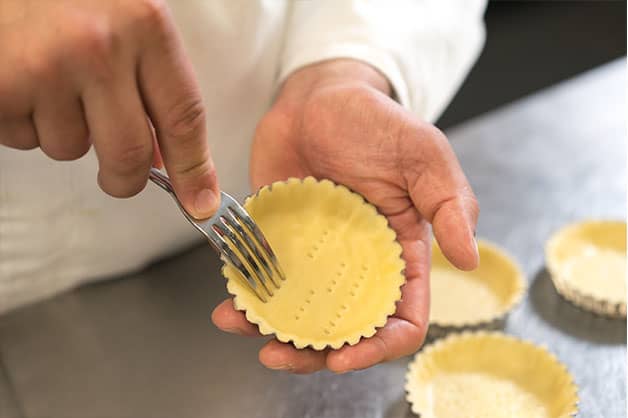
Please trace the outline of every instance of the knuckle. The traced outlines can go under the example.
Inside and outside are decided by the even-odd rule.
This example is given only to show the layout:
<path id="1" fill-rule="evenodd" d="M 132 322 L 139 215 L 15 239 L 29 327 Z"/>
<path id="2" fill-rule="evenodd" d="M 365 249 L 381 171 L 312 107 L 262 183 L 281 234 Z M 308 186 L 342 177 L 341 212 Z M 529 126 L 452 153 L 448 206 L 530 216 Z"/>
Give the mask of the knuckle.
<path id="1" fill-rule="evenodd" d="M 61 161 L 70 161 L 79 159 L 86 154 L 90 147 L 88 142 L 80 143 L 73 140 L 71 144 L 64 141 L 60 141 L 53 144 L 49 144 L 46 142 L 41 142 L 40 147 L 45 154 L 54 160 Z"/>
<path id="2" fill-rule="evenodd" d="M 208 157 L 204 158 L 200 156 L 196 159 L 187 161 L 179 164 L 175 163 L 173 166 L 174 173 L 177 175 L 178 179 L 186 179 L 190 180 L 208 176 L 211 182 L 216 182 L 217 175 L 214 166 Z"/>
<path id="3" fill-rule="evenodd" d="M 163 0 L 134 0 L 134 12 L 133 16 L 136 23 L 144 24 L 153 29 L 160 29 L 168 19 L 168 11 L 166 2 Z"/>
<path id="4" fill-rule="evenodd" d="M 480 206 L 478 201 L 475 195 L 472 190 L 468 186 L 467 191 L 465 198 L 465 205 L 467 209 L 474 219 L 477 220 L 480 212 Z"/>
<path id="5" fill-rule="evenodd" d="M 72 52 L 77 61 L 81 63 L 89 74 L 99 79 L 110 79 L 113 74 L 113 60 L 118 49 L 118 38 L 116 34 L 108 24 L 98 24 L 93 22 L 78 24 L 73 31 L 70 42 L 72 46 Z"/>
<path id="6" fill-rule="evenodd" d="M 444 133 L 436 127 L 428 123 L 420 123 L 415 125 L 409 126 L 402 138 L 400 145 L 399 155 L 401 160 L 401 167 L 409 169 L 425 169 L 426 166 L 431 165 L 444 166 L 443 162 L 451 157 L 452 151 L 448 140 Z"/>
<path id="7" fill-rule="evenodd" d="M 168 112 L 168 118 L 165 124 L 166 134 L 170 136 L 178 142 L 177 146 L 181 147 L 182 149 L 191 148 L 197 144 L 198 138 L 202 136 L 205 128 L 205 112 L 204 105 L 200 97 L 192 97 L 178 103 Z"/>
<path id="8" fill-rule="evenodd" d="M 139 144 L 127 145 L 121 147 L 113 152 L 110 159 L 104 163 L 109 171 L 119 177 L 134 177 L 141 173 L 142 177 L 147 172 L 151 162 L 152 156 L 152 145 L 147 143 L 137 143 Z"/>
<path id="9" fill-rule="evenodd" d="M 34 54 L 25 59 L 23 64 L 25 72 L 34 82 L 43 82 L 46 84 L 54 80 L 59 71 L 59 62 L 58 53 L 54 51 L 49 51 L 44 54 Z"/>

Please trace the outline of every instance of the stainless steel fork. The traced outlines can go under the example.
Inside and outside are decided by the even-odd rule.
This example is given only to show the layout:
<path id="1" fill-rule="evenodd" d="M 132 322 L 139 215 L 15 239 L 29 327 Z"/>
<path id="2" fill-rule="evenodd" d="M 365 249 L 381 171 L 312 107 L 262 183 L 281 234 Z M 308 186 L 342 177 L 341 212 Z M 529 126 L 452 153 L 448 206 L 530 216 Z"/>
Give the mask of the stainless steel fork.
<path id="1" fill-rule="evenodd" d="M 171 181 L 167 176 L 155 168 L 150 169 L 149 179 L 171 195 L 188 221 L 207 238 L 212 247 L 220 254 L 222 259 L 232 265 L 243 277 L 258 297 L 264 302 L 280 287 L 280 282 L 285 280 L 285 276 L 272 249 L 257 225 L 241 205 L 228 194 L 221 192 L 221 201 L 219 209 L 212 217 L 202 220 L 196 219 L 187 212 L 175 194 Z"/>

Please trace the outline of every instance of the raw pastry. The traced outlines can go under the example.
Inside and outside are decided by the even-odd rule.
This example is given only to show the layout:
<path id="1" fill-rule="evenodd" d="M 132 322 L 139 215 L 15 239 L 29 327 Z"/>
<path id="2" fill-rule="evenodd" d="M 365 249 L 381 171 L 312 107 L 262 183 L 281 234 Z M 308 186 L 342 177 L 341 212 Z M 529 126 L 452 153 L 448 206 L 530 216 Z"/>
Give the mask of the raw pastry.
<path id="1" fill-rule="evenodd" d="M 557 289 L 562 295 L 575 304 L 598 313 L 613 316 L 626 317 L 626 223 L 617 221 L 587 221 L 567 226 L 557 232 L 549 241 L 546 247 L 547 265 Z"/>
<path id="2" fill-rule="evenodd" d="M 459 327 L 474 326 L 484 323 L 488 323 L 505 315 L 521 298 L 525 290 L 523 274 L 518 266 L 505 251 L 484 240 L 478 240 L 478 247 L 480 255 L 480 265 L 476 270 L 468 272 L 459 270 L 452 266 L 446 259 L 435 242 L 432 247 L 431 292 L 430 318 L 431 324 L 441 327 Z"/>
<path id="3" fill-rule="evenodd" d="M 543 348 L 501 333 L 491 332 L 454 334 L 427 347 L 417 354 L 406 375 L 407 400 L 412 404 L 412 410 L 423 418 L 485 418 L 556 418 L 573 416 L 577 411 L 577 389 L 570 374 L 558 360 Z"/>
<path id="4" fill-rule="evenodd" d="M 405 265 L 401 257 L 401 247 L 386 219 L 359 195 L 327 180 L 318 181 L 309 176 L 304 180 L 292 179 L 263 188 L 255 195 L 247 199 L 244 206 L 261 228 L 275 252 L 286 276 L 280 287 L 266 303 L 258 299 L 232 267 L 225 265 L 222 272 L 228 279 L 227 290 L 235 296 L 234 302 L 236 309 L 244 311 L 248 320 L 258 325 L 262 334 L 274 334 L 282 342 L 291 342 L 298 348 L 310 346 L 318 350 L 328 347 L 339 348 L 345 343 L 356 344 L 361 337 L 370 337 L 386 323 L 387 317 L 395 312 L 397 302 L 401 297 L 400 288 L 404 282 L 403 270 Z"/>

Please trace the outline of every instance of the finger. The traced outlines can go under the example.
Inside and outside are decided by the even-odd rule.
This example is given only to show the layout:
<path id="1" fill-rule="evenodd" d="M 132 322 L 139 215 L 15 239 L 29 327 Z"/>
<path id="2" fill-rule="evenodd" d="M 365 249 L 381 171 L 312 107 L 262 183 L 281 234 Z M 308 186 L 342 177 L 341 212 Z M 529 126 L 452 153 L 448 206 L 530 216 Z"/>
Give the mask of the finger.
<path id="1" fill-rule="evenodd" d="M 406 263 L 406 282 L 402 288 L 402 297 L 397 306 L 395 316 L 389 319 L 385 327 L 381 329 L 372 337 L 361 341 L 356 346 L 346 346 L 335 352 L 330 352 L 327 358 L 327 367 L 331 370 L 339 373 L 366 368 L 383 361 L 392 360 L 416 352 L 424 342 L 429 320 L 429 284 L 430 254 L 431 250 L 429 228 L 426 222 L 422 220 L 416 211 L 407 211 L 388 218 L 392 229 L 398 230 L 405 224 L 405 232 L 399 235 L 407 238 L 400 241 L 403 249 L 402 255 Z M 406 225 L 413 225 L 410 229 Z"/>
<path id="2" fill-rule="evenodd" d="M 67 90 L 59 89 L 59 93 L 49 92 L 41 95 L 33 114 L 33 120 L 36 127 L 41 149 L 48 156 L 56 160 L 72 160 L 80 158 L 89 150 L 90 144 L 88 140 L 89 134 L 85 120 L 85 115 L 79 98 L 70 94 Z"/>
<path id="3" fill-rule="evenodd" d="M 140 58 L 139 76 L 142 95 L 156 132 L 158 141 L 166 169 L 171 179 L 177 195 L 186 209 L 197 218 L 208 218 L 218 209 L 220 197 L 215 170 L 206 137 L 206 122 L 205 109 L 192 67 L 184 51 L 182 42 L 168 14 L 159 19 L 157 27 L 151 28 L 151 33 L 157 34 L 154 39 L 148 40 L 145 51 Z"/>
<path id="4" fill-rule="evenodd" d="M 261 336 L 257 327 L 257 326 L 249 322 L 242 311 L 239 311 L 234 308 L 232 299 L 227 299 L 218 305 L 213 311 L 211 317 L 214 324 L 220 329 L 226 332 L 247 336 Z"/>
<path id="5" fill-rule="evenodd" d="M 311 373 L 323 369 L 325 366 L 326 351 L 316 351 L 308 348 L 304 349 L 297 349 L 291 344 L 282 343 L 276 340 L 272 340 L 263 346 L 259 353 L 259 361 L 266 367 L 275 370 L 284 370 L 300 374 Z"/>
<path id="6" fill-rule="evenodd" d="M 427 232 L 424 239 L 413 241 L 402 241 L 403 257 L 406 262 L 406 282 L 402 288 L 402 298 L 397 305 L 395 316 L 411 323 L 421 330 L 427 331 L 429 319 L 430 297 L 429 278 L 431 246 L 429 240 L 429 235 Z"/>
<path id="7" fill-rule="evenodd" d="M 23 150 L 29 150 L 35 148 L 39 145 L 36 130 L 30 118 L 22 117 L 23 118 L 14 119 L 0 120 L 0 144 L 13 148 Z"/>
<path id="8" fill-rule="evenodd" d="M 432 224 L 435 236 L 446 257 L 457 267 L 467 270 L 474 269 L 478 265 L 479 257 L 475 240 L 475 231 L 479 210 L 477 201 L 468 182 L 446 137 L 434 127 L 427 128 L 423 126 L 416 130 L 416 137 L 405 140 L 402 155 L 405 178 L 412 201 L 422 216 Z"/>
<path id="9" fill-rule="evenodd" d="M 330 352 L 327 358 L 327 367 L 332 371 L 340 373 L 366 368 L 381 362 L 392 360 L 417 351 L 422 344 L 425 332 L 424 330 L 409 322 L 392 316 L 388 321 L 385 327 L 380 329 L 373 337 L 362 340 L 354 346 L 345 346 L 339 350 Z"/>
<path id="10" fill-rule="evenodd" d="M 85 88 L 83 95 L 83 101 L 90 134 L 99 162 L 98 181 L 103 191 L 115 197 L 130 197 L 140 192 L 146 184 L 153 159 L 153 140 L 136 84 L 131 72 L 113 76 L 110 82 L 104 83 L 99 80 Z"/>

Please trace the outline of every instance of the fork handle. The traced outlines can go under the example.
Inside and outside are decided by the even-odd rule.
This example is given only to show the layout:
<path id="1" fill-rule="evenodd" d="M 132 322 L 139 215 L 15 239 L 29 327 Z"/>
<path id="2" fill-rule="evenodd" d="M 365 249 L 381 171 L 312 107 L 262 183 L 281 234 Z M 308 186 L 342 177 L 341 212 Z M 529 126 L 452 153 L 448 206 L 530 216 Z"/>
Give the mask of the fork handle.
<path id="1" fill-rule="evenodd" d="M 149 174 L 149 179 L 157 185 L 163 189 L 171 194 L 176 195 L 172 184 L 169 178 L 158 170 L 158 169 L 151 167 Z"/>
<path id="2" fill-rule="evenodd" d="M 186 210 L 178 198 L 175 192 L 172 184 L 168 176 L 156 169 L 151 167 L 149 174 L 149 178 L 151 181 L 170 194 L 185 217 L 205 238 L 209 239 L 209 237 L 203 226 L 203 221 L 196 219 Z"/>

